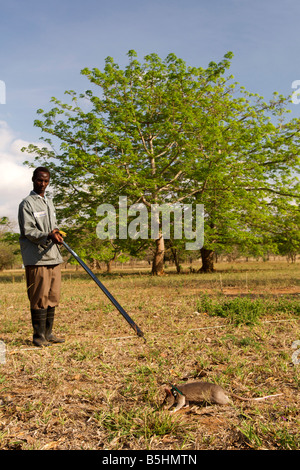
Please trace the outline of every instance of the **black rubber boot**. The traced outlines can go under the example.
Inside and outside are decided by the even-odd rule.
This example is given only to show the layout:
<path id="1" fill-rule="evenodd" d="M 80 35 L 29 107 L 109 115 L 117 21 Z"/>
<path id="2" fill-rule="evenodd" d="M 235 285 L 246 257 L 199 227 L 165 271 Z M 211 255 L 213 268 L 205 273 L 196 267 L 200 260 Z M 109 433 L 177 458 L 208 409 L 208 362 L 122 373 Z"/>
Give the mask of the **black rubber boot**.
<path id="1" fill-rule="evenodd" d="M 50 343 L 46 340 L 45 335 L 46 327 L 47 309 L 31 309 L 31 315 L 33 330 L 33 341 L 34 345 L 41 347 L 44 346 L 50 346 Z"/>
<path id="2" fill-rule="evenodd" d="M 47 312 L 46 325 L 46 329 L 45 336 L 47 341 L 55 343 L 62 343 L 66 340 L 57 337 L 57 336 L 52 333 L 53 326 L 55 313 L 55 307 L 48 307 Z"/>

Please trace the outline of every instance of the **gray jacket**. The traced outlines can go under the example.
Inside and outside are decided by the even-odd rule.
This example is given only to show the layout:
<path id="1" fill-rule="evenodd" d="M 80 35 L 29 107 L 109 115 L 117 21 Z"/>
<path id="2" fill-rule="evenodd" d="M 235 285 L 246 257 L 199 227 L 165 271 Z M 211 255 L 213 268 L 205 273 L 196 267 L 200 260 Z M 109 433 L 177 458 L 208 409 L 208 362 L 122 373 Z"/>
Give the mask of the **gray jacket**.
<path id="1" fill-rule="evenodd" d="M 20 244 L 22 257 L 24 266 L 31 265 L 53 265 L 62 263 L 63 261 L 58 245 L 55 244 L 47 238 L 49 233 L 55 228 L 57 228 L 57 224 L 54 206 L 52 200 L 48 197 L 44 199 L 33 191 L 20 203 L 18 217 L 20 232 Z"/>

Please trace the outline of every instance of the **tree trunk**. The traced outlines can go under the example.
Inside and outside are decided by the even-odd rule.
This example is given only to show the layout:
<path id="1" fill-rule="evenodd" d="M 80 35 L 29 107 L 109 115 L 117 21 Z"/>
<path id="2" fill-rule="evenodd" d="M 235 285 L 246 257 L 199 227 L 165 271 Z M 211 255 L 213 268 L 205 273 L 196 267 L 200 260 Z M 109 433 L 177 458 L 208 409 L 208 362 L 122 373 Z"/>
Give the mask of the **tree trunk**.
<path id="1" fill-rule="evenodd" d="M 178 253 L 176 248 L 172 246 L 171 245 L 171 250 L 174 262 L 175 262 L 176 268 L 177 273 L 180 274 L 181 267 L 180 264 Z"/>
<path id="2" fill-rule="evenodd" d="M 152 275 L 163 275 L 164 273 L 164 254 L 165 248 L 164 243 L 164 239 L 162 235 L 161 234 L 159 238 L 155 240 L 156 246 L 156 248 L 152 264 Z"/>
<path id="3" fill-rule="evenodd" d="M 112 262 L 113 260 L 111 259 L 107 261 L 105 261 L 107 270 L 107 273 L 111 273 L 112 269 Z"/>
<path id="4" fill-rule="evenodd" d="M 213 260 L 214 254 L 214 252 L 215 251 L 204 248 L 202 248 L 200 249 L 202 261 L 202 266 L 199 270 L 199 272 L 208 273 L 214 272 L 214 258 Z"/>

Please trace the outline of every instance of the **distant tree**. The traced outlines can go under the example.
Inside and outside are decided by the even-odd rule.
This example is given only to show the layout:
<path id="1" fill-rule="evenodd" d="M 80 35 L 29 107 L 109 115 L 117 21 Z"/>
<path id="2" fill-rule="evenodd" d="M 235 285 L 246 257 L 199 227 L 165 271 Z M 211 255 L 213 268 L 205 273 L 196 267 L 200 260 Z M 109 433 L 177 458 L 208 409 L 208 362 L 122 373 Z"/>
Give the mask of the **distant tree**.
<path id="1" fill-rule="evenodd" d="M 277 94 L 267 105 L 260 96 L 249 93 L 225 75 L 233 55 L 228 52 L 220 63 L 211 62 L 206 69 L 187 66 L 184 61 L 170 53 L 164 61 L 155 54 L 146 56 L 143 63 L 138 62 L 135 51 L 129 51 L 129 65 L 122 71 L 110 56 L 106 60 L 104 70 L 84 68 L 82 72 L 99 92 L 89 90 L 79 96 L 73 91 L 66 92 L 72 98 L 68 105 L 52 97 L 55 107 L 49 111 L 37 110 L 42 118 L 34 122 L 42 131 L 60 142 L 60 148 L 55 150 L 52 140 L 44 137 L 47 146 L 43 148 L 31 145 L 25 150 L 36 154 L 37 161 L 51 168 L 56 201 L 60 217 L 80 233 L 84 226 L 95 233 L 97 207 L 104 202 L 117 206 L 119 195 L 127 196 L 129 204 L 140 202 L 149 207 L 154 204 L 173 203 L 203 203 L 205 212 L 205 243 L 201 250 L 203 272 L 213 271 L 213 252 L 228 250 L 237 245 L 244 247 L 251 245 L 261 251 L 274 241 L 270 233 L 271 224 L 274 220 L 274 207 L 281 206 L 285 198 L 299 197 L 299 186 L 293 175 L 298 169 L 299 119 L 285 121 L 287 99 Z M 152 274 L 163 274 L 164 240 L 161 232 L 156 240 L 152 268 Z M 137 241 L 127 240 L 127 250 Z M 114 244 L 122 243 L 124 248 L 124 240 L 115 239 Z"/>
<path id="2" fill-rule="evenodd" d="M 14 262 L 14 253 L 12 247 L 0 241 L 0 270 L 2 270 L 6 268 L 11 268 Z"/>
<path id="3" fill-rule="evenodd" d="M 20 255 L 19 241 L 19 235 L 11 230 L 13 230 L 13 225 L 11 221 L 10 221 L 8 217 L 1 217 L 0 220 L 0 270 L 7 268 L 11 268 L 17 258 L 17 255 Z"/>

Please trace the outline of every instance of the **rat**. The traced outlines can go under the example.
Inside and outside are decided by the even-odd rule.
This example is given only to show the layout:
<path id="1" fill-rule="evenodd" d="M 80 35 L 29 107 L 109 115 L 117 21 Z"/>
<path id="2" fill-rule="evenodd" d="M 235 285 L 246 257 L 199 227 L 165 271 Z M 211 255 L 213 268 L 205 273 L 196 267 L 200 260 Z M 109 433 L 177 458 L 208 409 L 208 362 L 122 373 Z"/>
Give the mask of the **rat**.
<path id="1" fill-rule="evenodd" d="M 255 398 L 244 398 L 232 393 L 228 393 L 219 385 L 207 382 L 197 381 L 173 386 L 170 388 L 165 388 L 166 395 L 163 403 L 169 410 L 175 402 L 176 406 L 172 413 L 173 413 L 179 410 L 183 407 L 189 406 L 189 402 L 199 403 L 200 402 L 205 402 L 222 405 L 228 404 L 232 403 L 229 395 L 243 401 L 260 401 L 268 398 L 275 397 L 282 394 L 271 395 Z"/>

